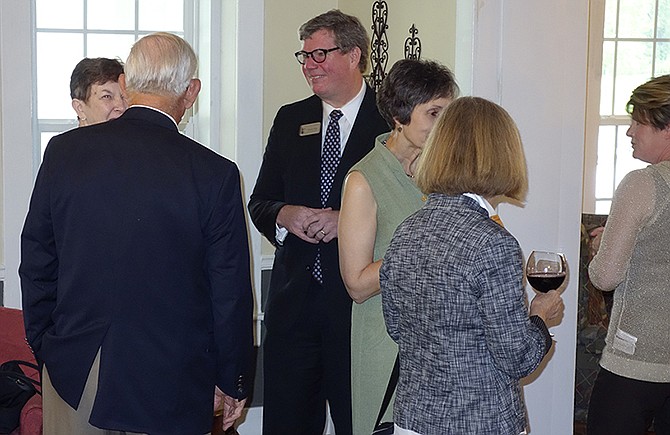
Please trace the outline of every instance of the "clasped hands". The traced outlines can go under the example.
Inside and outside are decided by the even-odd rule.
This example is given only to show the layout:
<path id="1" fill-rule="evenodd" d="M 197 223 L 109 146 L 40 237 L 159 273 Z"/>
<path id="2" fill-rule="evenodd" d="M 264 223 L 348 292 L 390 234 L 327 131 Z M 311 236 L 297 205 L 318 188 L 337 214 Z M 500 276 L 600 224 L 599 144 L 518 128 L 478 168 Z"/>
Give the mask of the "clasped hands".
<path id="1" fill-rule="evenodd" d="M 333 210 L 329 208 L 318 209 L 294 205 L 286 205 L 280 209 L 277 218 L 277 224 L 308 243 L 317 244 L 321 242 L 327 243 L 336 238 L 339 215 L 339 211 Z"/>

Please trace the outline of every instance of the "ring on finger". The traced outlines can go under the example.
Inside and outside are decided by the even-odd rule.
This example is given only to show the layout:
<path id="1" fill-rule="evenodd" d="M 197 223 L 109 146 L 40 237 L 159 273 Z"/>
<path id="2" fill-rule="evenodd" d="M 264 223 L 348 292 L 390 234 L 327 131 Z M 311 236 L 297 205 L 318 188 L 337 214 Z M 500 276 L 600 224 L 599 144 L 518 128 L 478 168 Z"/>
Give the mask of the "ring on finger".
<path id="1" fill-rule="evenodd" d="M 325 238 L 326 234 L 326 233 L 322 230 L 320 230 L 319 233 L 321 233 Z"/>

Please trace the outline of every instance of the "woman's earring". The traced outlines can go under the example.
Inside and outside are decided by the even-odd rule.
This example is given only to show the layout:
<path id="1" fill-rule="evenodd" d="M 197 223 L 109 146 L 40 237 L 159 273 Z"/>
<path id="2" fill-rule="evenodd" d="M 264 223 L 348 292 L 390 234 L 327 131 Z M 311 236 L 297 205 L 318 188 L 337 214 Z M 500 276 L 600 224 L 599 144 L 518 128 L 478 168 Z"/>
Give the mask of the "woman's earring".
<path id="1" fill-rule="evenodd" d="M 402 132 L 402 126 L 398 126 L 398 128 L 397 129 L 399 133 Z"/>

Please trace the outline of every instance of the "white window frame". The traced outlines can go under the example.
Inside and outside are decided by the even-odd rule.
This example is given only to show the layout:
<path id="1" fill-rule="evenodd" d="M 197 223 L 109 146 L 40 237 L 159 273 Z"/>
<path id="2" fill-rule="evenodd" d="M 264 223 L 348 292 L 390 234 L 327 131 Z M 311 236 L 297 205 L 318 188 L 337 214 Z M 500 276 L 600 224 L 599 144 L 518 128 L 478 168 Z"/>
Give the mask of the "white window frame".
<path id="1" fill-rule="evenodd" d="M 604 23 L 605 13 L 605 0 L 589 0 L 589 39 L 587 71 L 588 73 L 586 99 L 585 142 L 583 189 L 583 213 L 595 213 L 596 174 L 598 143 L 598 133 L 600 122 L 600 103 Z"/>
<path id="2" fill-rule="evenodd" d="M 262 68 L 257 67 L 262 49 L 262 0 L 247 1 L 244 8 L 230 0 L 184 0 L 184 38 L 192 45 L 198 56 L 199 68 L 197 75 L 203 85 L 193 108 L 189 109 L 180 126 L 184 134 L 236 162 L 247 182 L 245 196 L 247 203 L 262 157 L 261 105 L 262 101 Z M 42 157 L 41 133 L 46 132 L 62 132 L 75 127 L 77 122 L 72 119 L 38 119 L 37 110 L 33 110 L 32 122 L 33 126 L 32 142 L 33 178 L 37 176 Z M 255 293 L 256 300 L 260 302 L 261 255 L 260 236 L 253 231 L 250 235 L 252 252 L 256 266 L 254 271 Z M 33 77 L 37 77 L 36 62 L 36 0 L 31 0 L 32 68 Z M 243 37 L 247 41 L 248 51 L 259 53 L 256 59 L 245 56 L 243 61 L 239 59 L 239 40 Z M 240 16 L 251 17 L 259 24 L 239 33 L 237 22 Z M 134 31 L 88 31 L 82 28 L 81 33 L 118 33 L 134 34 L 136 38 L 147 33 L 137 31 L 137 23 Z M 32 79 L 32 107 L 37 108 L 37 82 Z M 259 332 L 263 316 L 258 302 L 256 308 L 256 327 Z M 238 81 L 239 69 L 247 70 L 245 83 Z M 241 87 L 247 91 L 244 100 L 240 100 L 238 93 Z M 54 29 L 53 32 L 78 32 L 71 29 Z M 247 147 L 248 142 L 258 142 L 258 147 Z M 225 69 L 222 62 L 225 54 L 227 62 Z M 260 333 L 255 339 L 260 345 Z"/>
<path id="3" fill-rule="evenodd" d="M 659 75 L 656 71 L 656 42 L 670 42 L 669 38 L 657 38 L 656 33 L 650 38 L 605 38 L 604 33 L 606 0 L 589 0 L 589 33 L 587 99 L 585 127 L 585 148 L 583 194 L 583 213 L 596 213 L 596 201 L 611 201 L 612 197 L 596 197 L 596 175 L 598 160 L 598 138 L 600 126 L 614 126 L 618 130 L 614 140 L 620 139 L 619 129 L 627 129 L 630 124 L 630 115 L 618 115 L 600 116 L 601 81 L 603 56 L 603 45 L 605 41 L 646 41 L 654 43 L 654 54 L 652 58 L 652 75 Z M 616 153 L 613 157 L 614 167 L 612 173 L 612 194 L 615 190 L 618 182 L 624 175 L 617 173 L 617 158 Z M 612 148 L 616 151 L 618 143 L 613 143 Z M 616 62 L 617 52 L 615 52 L 614 64 L 616 68 Z M 658 11 L 658 0 L 655 5 Z M 616 82 L 616 69 L 615 70 L 615 84 Z M 619 7 L 616 12 L 620 13 Z"/>
<path id="4" fill-rule="evenodd" d="M 31 0 L 32 66 L 32 76 L 37 78 L 37 33 L 74 33 L 83 35 L 84 57 L 88 57 L 87 44 L 88 35 L 99 34 L 121 34 L 132 35 L 137 40 L 148 32 L 138 30 L 138 17 L 135 13 L 134 30 L 120 30 L 116 29 L 96 30 L 88 29 L 86 14 L 88 0 L 83 0 L 84 6 L 83 29 L 63 28 L 37 28 L 36 17 L 36 0 Z M 33 124 L 33 156 L 34 162 L 33 173 L 34 177 L 41 162 L 42 149 L 41 138 L 42 133 L 60 133 L 78 126 L 74 117 L 65 119 L 37 118 L 38 109 L 34 109 Z M 198 54 L 199 48 L 198 43 L 200 34 L 195 32 L 199 29 L 200 12 L 200 0 L 182 0 L 184 5 L 183 16 L 183 33 L 174 32 L 189 42 Z M 198 117 L 191 108 L 180 125 L 184 133 L 196 140 L 199 140 Z M 33 80 L 32 105 L 37 108 L 38 100 L 37 80 Z M 138 0 L 135 0 L 135 10 L 138 11 Z M 150 31 L 158 31 L 162 29 L 153 29 Z M 210 26 L 204 26 L 209 30 Z M 208 73 L 205 77 L 211 77 Z"/>

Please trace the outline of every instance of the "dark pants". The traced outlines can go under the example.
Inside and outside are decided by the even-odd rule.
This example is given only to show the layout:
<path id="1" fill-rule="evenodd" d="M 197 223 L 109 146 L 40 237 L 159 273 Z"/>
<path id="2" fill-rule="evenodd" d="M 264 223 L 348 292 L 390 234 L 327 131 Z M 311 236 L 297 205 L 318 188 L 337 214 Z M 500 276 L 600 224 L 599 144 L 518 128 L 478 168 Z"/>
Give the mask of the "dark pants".
<path id="1" fill-rule="evenodd" d="M 337 435 L 351 435 L 351 423 L 350 352 L 350 316 L 339 320 L 330 315 L 324 295 L 325 290 L 318 282 L 312 281 L 308 299 L 293 326 L 284 332 L 267 330 L 263 350 L 264 372 L 263 435 L 323 435 L 325 424 L 326 401 L 329 406 Z"/>
<path id="2" fill-rule="evenodd" d="M 595 383 L 589 404 L 587 431 L 587 435 L 645 435 L 653 419 L 655 435 L 670 435 L 670 383 L 660 383 L 641 381 L 620 376 L 601 368 Z"/>

